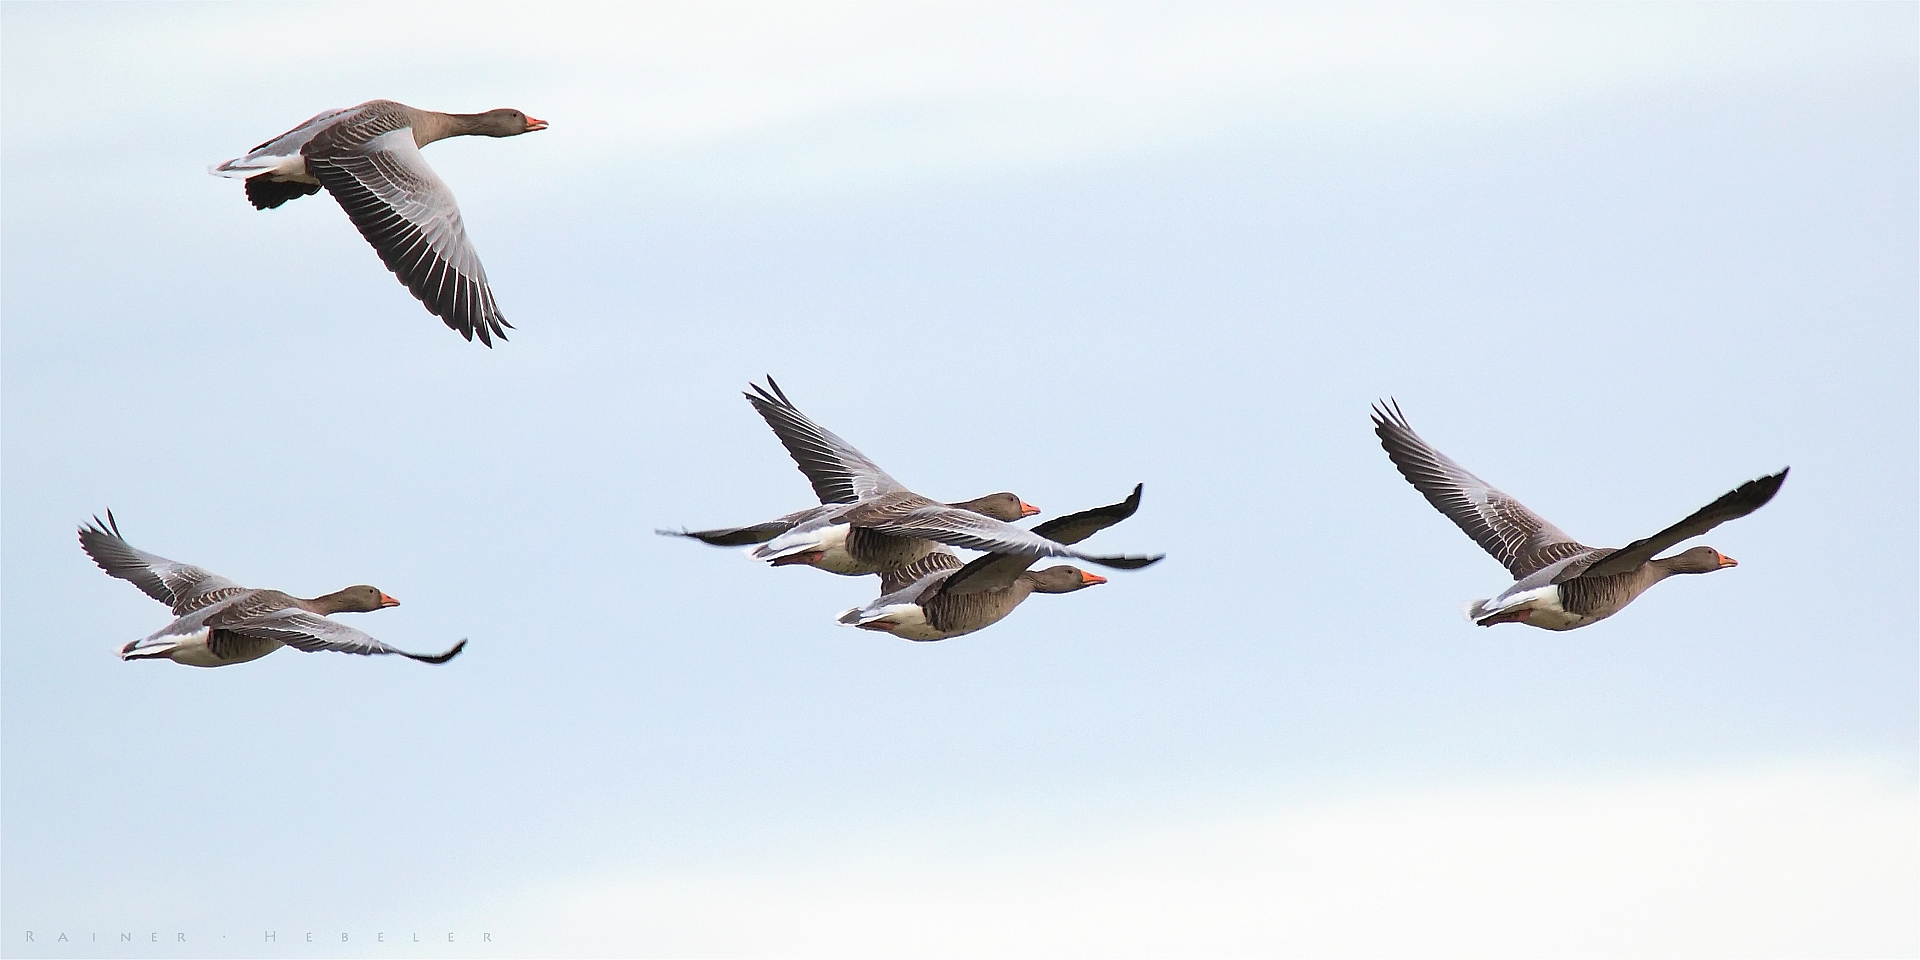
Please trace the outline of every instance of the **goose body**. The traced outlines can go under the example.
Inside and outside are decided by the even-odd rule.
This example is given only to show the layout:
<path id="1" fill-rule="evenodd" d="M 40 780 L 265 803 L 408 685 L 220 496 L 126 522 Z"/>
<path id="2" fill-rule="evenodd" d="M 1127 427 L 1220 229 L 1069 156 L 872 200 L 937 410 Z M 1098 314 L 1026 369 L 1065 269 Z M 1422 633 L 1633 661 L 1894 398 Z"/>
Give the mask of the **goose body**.
<path id="1" fill-rule="evenodd" d="M 905 639 L 924 642 L 942 640 L 976 632 L 1001 621 L 1033 593 L 1069 593 L 1108 581 L 1104 578 L 1069 565 L 1059 565 L 1037 572 L 1022 572 L 1012 584 L 986 591 L 963 595 L 947 594 L 940 589 L 947 577 L 938 574 L 923 578 L 906 589 L 884 596 L 865 607 L 848 610 L 839 617 L 842 624 L 887 633 Z"/>
<path id="2" fill-rule="evenodd" d="M 1579 543 L 1517 501 L 1464 469 L 1416 435 L 1396 405 L 1376 405 L 1373 416 L 1376 434 L 1400 473 L 1431 503 L 1506 567 L 1517 581 L 1495 597 L 1468 603 L 1465 614 L 1479 626 L 1516 622 L 1556 632 L 1580 628 L 1612 616 L 1658 582 L 1677 574 L 1705 573 L 1736 566 L 1737 562 L 1708 546 L 1695 547 L 1670 557 L 1656 558 L 1657 553 L 1759 509 L 1777 493 L 1788 471 L 1749 481 L 1676 524 L 1622 548 L 1595 548 Z"/>
<path id="3" fill-rule="evenodd" d="M 464 639 L 439 655 L 414 654 L 395 648 L 330 618 L 330 613 L 368 612 L 398 605 L 398 601 L 372 586 L 358 585 L 312 599 L 302 599 L 276 590 L 247 588 L 207 571 L 133 548 L 122 538 L 110 511 L 107 520 L 81 526 L 79 536 L 83 549 L 105 573 L 128 581 L 172 609 L 175 619 L 161 630 L 121 647 L 122 660 L 166 659 L 189 666 L 212 667 L 249 662 L 287 645 L 308 652 L 327 650 L 365 655 L 391 654 L 430 663 L 445 663 L 464 649 Z"/>
<path id="4" fill-rule="evenodd" d="M 976 632 L 1001 621 L 1034 593 L 1070 593 L 1109 581 L 1070 565 L 1055 566 L 1034 573 L 1027 570 L 1038 558 L 1028 555 L 990 553 L 965 564 L 944 546 L 908 566 L 882 577 L 882 595 L 869 604 L 844 611 L 837 621 L 844 625 L 882 632 L 913 641 L 936 641 Z M 1065 544 L 1076 543 L 1132 515 L 1138 508 L 1142 491 L 1138 484 L 1130 496 L 1120 503 L 1065 516 L 1036 526 L 1032 533 Z M 1140 568 L 1161 560 L 1160 556 L 1134 558 Z"/>
<path id="5" fill-rule="evenodd" d="M 450 114 L 420 110 L 393 101 L 375 100 L 350 108 L 326 111 L 240 157 L 209 168 L 214 175 L 246 179 L 246 195 L 257 209 L 271 209 L 324 188 L 333 195 L 385 264 L 430 312 L 471 341 L 476 335 L 488 346 L 510 326 L 498 308 L 451 191 L 425 161 L 419 149 L 436 140 L 465 135 L 504 137 L 545 129 L 547 124 L 512 109 L 476 114 Z"/>

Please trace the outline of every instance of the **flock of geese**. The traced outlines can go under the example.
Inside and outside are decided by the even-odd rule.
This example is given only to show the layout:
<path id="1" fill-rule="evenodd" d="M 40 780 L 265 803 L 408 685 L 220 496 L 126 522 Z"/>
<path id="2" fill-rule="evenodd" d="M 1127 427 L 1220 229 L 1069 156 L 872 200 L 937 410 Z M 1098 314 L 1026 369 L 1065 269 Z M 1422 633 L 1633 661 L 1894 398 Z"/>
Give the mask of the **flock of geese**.
<path id="1" fill-rule="evenodd" d="M 805 565 L 839 575 L 880 577 L 878 598 L 840 614 L 838 623 L 917 641 L 936 641 L 973 633 L 1000 622 L 1033 593 L 1067 594 L 1108 581 L 1071 563 L 1030 570 L 1044 558 L 1064 558 L 1124 571 L 1147 567 L 1163 557 L 1082 553 L 1076 545 L 1135 514 L 1142 499 L 1138 483 L 1125 499 L 1022 528 L 1015 523 L 1040 512 L 1014 494 L 1002 492 L 958 503 L 942 503 L 912 492 L 845 441 L 803 414 L 770 377 L 745 394 L 812 486 L 820 504 L 751 526 L 657 532 L 724 547 L 750 547 L 749 556 L 774 566 Z M 326 189 L 400 282 L 435 316 L 466 338 L 490 346 L 512 328 L 499 309 L 449 188 L 424 161 L 421 147 L 456 136 L 508 137 L 546 129 L 548 124 L 512 109 L 449 115 L 381 100 L 320 114 L 243 155 L 210 168 L 214 175 L 244 178 L 247 200 L 263 211 Z M 1466 615 L 1479 626 L 1518 622 L 1550 630 L 1574 630 L 1613 615 L 1656 583 L 1672 575 L 1714 572 L 1737 563 L 1706 545 L 1663 558 L 1655 555 L 1759 508 L 1779 491 L 1788 470 L 1746 482 L 1673 526 L 1617 549 L 1584 546 L 1423 441 L 1394 402 L 1373 409 L 1374 432 L 1406 481 L 1511 572 L 1515 582 L 1495 597 L 1470 603 Z M 438 655 L 402 651 L 331 618 L 331 614 L 382 610 L 399 602 L 374 586 L 359 585 L 307 600 L 277 590 L 248 588 L 200 568 L 137 549 L 126 542 L 111 512 L 79 528 L 80 545 L 100 568 L 170 607 L 174 620 L 160 630 L 121 648 L 122 659 L 165 659 L 192 666 L 223 666 L 258 659 L 280 648 L 398 656 L 443 664 L 464 650 L 465 639 Z M 980 552 L 966 561 L 953 548 Z"/>

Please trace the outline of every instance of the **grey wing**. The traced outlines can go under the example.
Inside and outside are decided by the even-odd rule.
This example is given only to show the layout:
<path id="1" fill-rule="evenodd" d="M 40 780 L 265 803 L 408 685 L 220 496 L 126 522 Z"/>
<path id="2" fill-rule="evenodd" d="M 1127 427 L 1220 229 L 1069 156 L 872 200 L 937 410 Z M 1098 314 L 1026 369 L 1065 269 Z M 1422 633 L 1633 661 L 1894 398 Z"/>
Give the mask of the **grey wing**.
<path id="1" fill-rule="evenodd" d="M 1784 483 L 1788 470 L 1784 469 L 1778 473 L 1747 482 L 1681 521 L 1653 535 L 1601 556 L 1576 575 L 1583 577 L 1605 577 L 1634 570 L 1661 552 L 1681 542 L 1704 534 L 1722 523 L 1745 516 L 1769 502 Z"/>
<path id="2" fill-rule="evenodd" d="M 665 536 L 676 536 L 696 539 L 711 545 L 725 547 L 745 546 L 764 543 L 792 528 L 793 524 L 782 521 L 770 521 L 765 523 L 742 527 L 713 529 L 700 531 L 656 529 L 657 534 Z"/>
<path id="3" fill-rule="evenodd" d="M 895 536 L 933 540 L 953 546 L 999 554 L 1009 554 L 1036 559 L 1042 557 L 1069 557 L 1119 569 L 1137 569 L 1157 561 L 1161 557 L 1100 556 L 1085 554 L 1028 530 L 966 510 L 942 504 L 925 504 L 902 511 L 890 511 L 855 508 L 847 512 L 846 518 L 851 524 Z"/>
<path id="4" fill-rule="evenodd" d="M 399 121 L 383 115 L 366 122 L 342 121 L 322 131 L 304 150 L 307 170 L 337 201 L 385 264 L 431 313 L 470 340 L 477 334 L 486 346 L 512 326 L 501 315 L 478 257 L 467 235 L 453 193 L 425 162 L 409 126 L 392 126 Z M 379 131 L 363 141 L 353 136 Z"/>
<path id="5" fill-rule="evenodd" d="M 1129 496 L 1119 503 L 1090 509 L 1042 522 L 1031 529 L 1033 533 L 1064 544 L 1075 544 L 1134 515 L 1140 504 L 1144 484 L 1137 484 Z"/>
<path id="6" fill-rule="evenodd" d="M 1514 499 L 1486 483 L 1426 443 L 1410 427 L 1396 403 L 1376 405 L 1372 418 L 1383 447 L 1399 471 L 1426 499 L 1506 567 L 1517 581 L 1559 560 L 1592 550 L 1576 541 Z"/>
<path id="7" fill-rule="evenodd" d="M 1137 512 L 1144 485 L 1137 485 L 1129 497 L 1119 503 L 1091 509 L 1049 520 L 1033 527 L 1032 533 L 1063 544 L 1076 544 L 1104 529 L 1125 520 Z M 945 580 L 942 593 L 964 595 L 1009 586 L 1036 561 L 1039 557 L 991 553 L 973 560 L 957 573 Z M 1145 566 L 1161 558 L 1134 558 L 1140 561 L 1127 569 Z"/>
<path id="8" fill-rule="evenodd" d="M 849 503 L 905 488 L 854 447 L 799 412 L 769 375 L 766 388 L 752 383 L 746 397 L 775 433 L 812 486 L 822 504 Z"/>
<path id="9" fill-rule="evenodd" d="M 730 528 L 719 528 L 700 531 L 655 529 L 657 534 L 665 536 L 678 536 L 696 539 L 711 545 L 727 547 L 752 545 L 766 542 L 827 512 L 823 507 L 814 507 L 792 513 L 777 519 L 754 525 Z"/>
<path id="10" fill-rule="evenodd" d="M 132 583 L 152 598 L 168 605 L 176 617 L 181 617 L 232 596 L 245 592 L 246 588 L 196 566 L 181 563 L 134 548 L 122 538 L 112 513 L 108 511 L 107 521 L 103 524 L 97 516 L 79 530 L 79 541 L 91 559 L 107 574 Z"/>
<path id="11" fill-rule="evenodd" d="M 231 618 L 221 618 L 221 622 L 210 625 L 242 635 L 278 641 L 288 646 L 308 652 L 331 651 L 363 655 L 397 655 L 426 663 L 444 663 L 460 653 L 467 642 L 463 639 L 443 653 L 432 655 L 411 653 L 390 646 L 365 633 L 330 619 L 296 607 L 286 607 L 275 610 Z"/>

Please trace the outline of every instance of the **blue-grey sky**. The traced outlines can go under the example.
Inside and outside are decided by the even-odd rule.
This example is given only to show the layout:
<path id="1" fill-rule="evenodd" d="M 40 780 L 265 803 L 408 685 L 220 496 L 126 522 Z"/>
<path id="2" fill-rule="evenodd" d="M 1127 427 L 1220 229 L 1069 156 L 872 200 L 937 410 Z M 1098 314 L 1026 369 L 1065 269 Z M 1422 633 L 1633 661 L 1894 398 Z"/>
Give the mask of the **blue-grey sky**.
<path id="1" fill-rule="evenodd" d="M 90 935 L 124 955 L 1257 956 L 1909 955 L 1920 947 L 1916 652 L 1920 462 L 1920 102 L 1914 5 L 106 6 L 0 7 L 0 353 L 4 954 L 85 956 Z M 1141 513 L 1087 545 L 1169 558 L 1091 591 L 1033 600 L 988 632 L 920 645 L 835 625 L 875 585 L 653 535 L 654 527 L 756 522 L 810 503 L 810 490 L 739 391 L 771 372 L 799 406 L 922 493 L 952 500 L 1007 488 L 1056 516 L 1147 488 Z M 516 106 L 553 124 L 544 134 L 431 145 L 515 332 L 494 351 L 458 339 L 404 292 L 325 195 L 261 214 L 206 170 L 322 110 L 382 97 L 449 112 Z M 1505 587 L 1505 573 L 1399 478 L 1368 429 L 1368 405 L 1390 395 L 1435 445 L 1589 544 L 1619 544 L 1654 532 L 1749 478 L 1794 467 L 1773 504 L 1704 538 L 1741 566 L 1660 586 L 1613 620 L 1569 634 L 1467 624 L 1459 606 Z M 110 507 L 136 547 L 305 596 L 372 582 L 405 605 L 344 620 L 408 650 L 471 642 L 448 666 L 289 652 L 218 671 L 117 660 L 117 647 L 166 623 L 165 609 L 95 569 L 74 542 L 76 524 Z"/>

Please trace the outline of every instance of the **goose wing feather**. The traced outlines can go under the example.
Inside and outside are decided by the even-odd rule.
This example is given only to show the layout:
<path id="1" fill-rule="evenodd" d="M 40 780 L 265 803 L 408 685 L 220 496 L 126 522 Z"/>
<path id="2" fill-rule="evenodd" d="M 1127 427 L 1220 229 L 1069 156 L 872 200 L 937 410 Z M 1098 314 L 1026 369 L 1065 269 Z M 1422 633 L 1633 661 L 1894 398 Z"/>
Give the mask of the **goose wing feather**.
<path id="1" fill-rule="evenodd" d="M 1516 581 L 1561 560 L 1593 551 L 1572 538 L 1510 496 L 1491 486 L 1422 440 L 1410 426 L 1395 401 L 1377 405 L 1372 413 L 1376 432 L 1387 454 L 1405 478 L 1435 507 L 1507 568 Z"/>
<path id="2" fill-rule="evenodd" d="M 807 523 L 828 512 L 827 505 L 797 511 L 774 520 L 753 525 L 729 528 L 718 528 L 700 531 L 656 529 L 657 534 L 665 536 L 677 536 L 696 539 L 711 545 L 727 547 L 760 544 Z"/>
<path id="3" fill-rule="evenodd" d="M 174 561 L 133 547 L 122 538 L 112 513 L 108 511 L 104 524 L 96 515 L 91 523 L 80 528 L 79 539 L 84 551 L 105 573 L 132 583 L 150 597 L 169 606 L 175 617 L 180 617 L 245 592 L 247 588 L 196 566 Z"/>
<path id="4" fill-rule="evenodd" d="M 1577 577 L 1604 577 L 1632 571 L 1667 549 L 1684 541 L 1704 534 L 1721 524 L 1750 514 L 1771 500 L 1784 483 L 1788 470 L 1784 469 L 1778 473 L 1746 482 L 1679 522 L 1650 537 L 1639 540 L 1613 551 L 1602 553 L 1583 569 L 1566 572 L 1557 582 Z"/>
<path id="5" fill-rule="evenodd" d="M 701 531 L 656 529 L 656 533 L 663 536 L 675 536 L 695 539 L 710 545 L 725 547 L 747 546 L 764 543 L 792 528 L 793 524 L 787 521 L 777 520 L 748 526 L 710 529 Z"/>
<path id="6" fill-rule="evenodd" d="M 886 493 L 905 491 L 903 486 L 853 446 L 804 415 L 788 399 L 772 378 L 768 376 L 765 388 L 755 383 L 745 396 L 774 432 L 813 487 L 822 504 L 850 503 Z"/>

